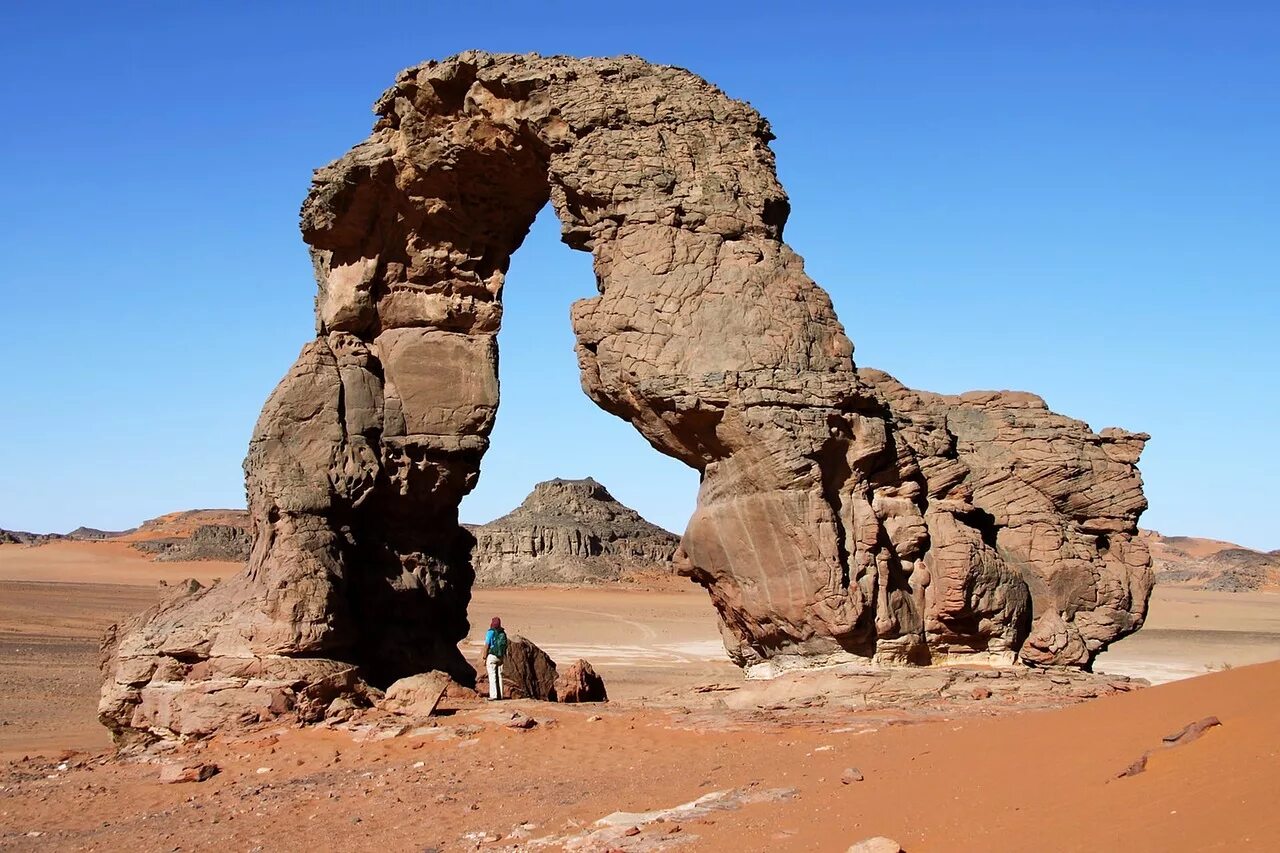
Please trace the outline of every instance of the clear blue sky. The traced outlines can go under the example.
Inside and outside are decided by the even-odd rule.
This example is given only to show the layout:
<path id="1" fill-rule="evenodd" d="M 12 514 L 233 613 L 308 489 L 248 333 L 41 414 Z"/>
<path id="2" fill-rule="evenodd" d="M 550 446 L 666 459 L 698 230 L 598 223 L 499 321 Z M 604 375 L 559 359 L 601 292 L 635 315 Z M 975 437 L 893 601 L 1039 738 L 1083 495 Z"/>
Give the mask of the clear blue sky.
<path id="1" fill-rule="evenodd" d="M 760 109 L 774 124 L 780 174 L 793 203 L 787 238 L 831 296 L 864 365 L 887 369 L 912 386 L 953 393 L 972 388 L 1030 389 L 1096 429 L 1115 424 L 1154 435 L 1142 462 L 1151 508 L 1142 523 L 1161 531 L 1219 537 L 1266 549 L 1280 548 L 1276 508 L 1280 287 L 1280 16 L 1274 3 L 1211 2 L 661 3 L 106 3 L 14 2 L 0 9 L 0 285 L 3 289 L 0 527 L 62 531 L 81 524 L 115 529 L 176 508 L 244 505 L 240 464 L 259 407 L 312 333 L 313 282 L 296 219 L 311 173 L 369 133 L 371 104 L 402 67 L 467 49 L 594 55 L 629 53 L 691 69 Z M 567 305 L 594 292 L 588 257 L 562 246 L 546 211 L 511 267 L 502 345 L 502 407 L 479 487 L 463 506 L 464 519 L 483 522 L 512 508 L 538 479 L 592 475 L 653 520 L 679 532 L 693 506 L 696 475 L 655 453 L 627 426 L 596 409 L 579 391 Z"/>

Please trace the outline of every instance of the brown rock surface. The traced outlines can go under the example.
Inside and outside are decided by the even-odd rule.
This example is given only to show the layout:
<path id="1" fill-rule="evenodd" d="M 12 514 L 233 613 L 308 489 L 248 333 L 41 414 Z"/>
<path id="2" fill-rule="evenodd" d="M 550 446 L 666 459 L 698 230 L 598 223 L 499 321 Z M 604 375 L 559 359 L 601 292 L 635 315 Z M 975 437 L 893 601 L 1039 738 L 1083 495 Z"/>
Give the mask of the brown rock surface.
<path id="1" fill-rule="evenodd" d="M 300 699 L 316 681 L 382 684 L 435 668 L 469 683 L 474 675 L 455 645 L 466 634 L 473 537 L 458 525 L 457 504 L 475 484 L 498 402 L 496 339 L 505 271 L 539 209 L 550 201 L 560 218 L 564 243 L 593 254 L 599 295 L 572 306 L 582 387 L 603 409 L 631 422 L 655 448 L 700 470 L 700 496 L 676 557 L 679 568 L 711 592 L 730 656 L 743 665 L 855 658 L 924 663 L 959 657 L 1085 665 L 1107 642 L 1140 626 L 1150 586 L 1149 556 L 1135 536 L 1144 501 L 1135 465 L 1144 437 L 1089 427 L 1051 413 L 1032 395 L 983 393 L 951 397 L 912 392 L 878 371 L 858 371 L 829 297 L 804 273 L 803 262 L 781 239 L 790 206 L 775 173 L 769 125 L 759 114 L 689 72 L 631 58 L 580 59 L 471 53 L 405 70 L 377 103 L 373 135 L 317 174 L 301 215 L 318 282 L 317 333 L 264 406 L 244 464 L 255 543 L 245 574 L 126 625 L 110 650 L 102 719 L 116 730 L 176 731 L 214 696 L 190 672 L 231 673 L 250 713 L 268 693 Z"/>
<path id="2" fill-rule="evenodd" d="M 518 509 L 487 524 L 469 528 L 476 541 L 471 557 L 477 586 L 510 586 L 528 584 L 614 581 L 631 571 L 665 567 L 668 571 L 680 538 L 652 524 L 614 498 L 604 486 L 589 478 L 582 480 L 553 480 L 538 484 Z"/>
<path id="3" fill-rule="evenodd" d="M 502 663 L 502 682 L 506 698 L 526 698 L 553 702 L 557 700 L 557 666 L 550 656 L 535 644 L 521 636 L 513 635 L 509 640 L 507 652 Z"/>
<path id="4" fill-rule="evenodd" d="M 446 673 L 435 671 L 399 679 L 387 688 L 384 698 L 380 706 L 398 713 L 422 716 L 431 715 L 452 684 L 452 680 Z"/>
<path id="5" fill-rule="evenodd" d="M 138 527 L 119 536 L 119 541 L 136 542 L 189 538 L 201 527 L 211 525 L 248 529 L 250 525 L 249 513 L 245 510 L 229 509 L 197 509 L 172 512 L 142 522 Z"/>
<path id="6" fill-rule="evenodd" d="M 851 845 L 845 853 L 901 853 L 902 848 L 898 842 L 883 836 L 876 836 Z"/>
<path id="7" fill-rule="evenodd" d="M 166 783 L 173 784 L 194 782 L 198 783 L 207 781 L 219 773 L 219 769 L 217 765 L 205 763 L 197 763 L 193 764 L 170 764 L 163 767 L 160 774 L 160 780 Z"/>
<path id="8" fill-rule="evenodd" d="M 564 703 L 603 702 L 609 700 L 604 682 L 587 660 L 579 659 L 567 667 L 559 669 L 555 684 L 556 693 L 559 701 Z"/>

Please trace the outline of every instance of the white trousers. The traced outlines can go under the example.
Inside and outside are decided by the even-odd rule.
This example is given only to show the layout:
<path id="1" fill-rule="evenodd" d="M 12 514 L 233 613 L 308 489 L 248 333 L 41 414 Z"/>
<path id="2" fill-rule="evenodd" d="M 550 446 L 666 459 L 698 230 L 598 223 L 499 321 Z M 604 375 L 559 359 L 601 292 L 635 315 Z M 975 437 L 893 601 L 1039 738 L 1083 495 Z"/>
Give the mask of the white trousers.
<path id="1" fill-rule="evenodd" d="M 486 665 L 489 682 L 489 699 L 501 699 L 503 694 L 502 685 L 502 671 L 501 660 L 493 654 L 488 654 L 486 661 Z"/>

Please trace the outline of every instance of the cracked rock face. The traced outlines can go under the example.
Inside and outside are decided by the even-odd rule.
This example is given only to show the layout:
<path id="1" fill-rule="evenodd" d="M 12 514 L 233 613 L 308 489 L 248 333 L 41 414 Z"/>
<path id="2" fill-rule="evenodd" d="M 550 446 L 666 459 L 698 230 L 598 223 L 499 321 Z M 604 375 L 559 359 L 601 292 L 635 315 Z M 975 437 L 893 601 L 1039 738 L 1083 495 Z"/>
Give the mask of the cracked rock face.
<path id="1" fill-rule="evenodd" d="M 316 679 L 342 680 L 349 669 L 377 685 L 432 668 L 473 680 L 455 644 L 465 636 L 472 537 L 457 524 L 457 506 L 476 481 L 498 403 L 497 344 L 504 274 L 539 209 L 551 201 L 569 247 L 592 252 L 599 295 L 572 305 L 582 388 L 602 408 L 632 423 L 655 448 L 701 471 L 698 504 L 675 558 L 681 570 L 711 592 L 730 656 L 745 666 L 856 657 L 927 664 L 966 655 L 1085 666 L 1103 644 L 1141 625 L 1150 584 L 1149 558 L 1135 531 L 1144 502 L 1135 464 L 1145 436 L 1090 428 L 1050 412 L 1029 394 L 977 394 L 955 398 L 910 391 L 882 374 L 859 370 L 831 303 L 781 237 L 790 207 L 775 173 L 769 126 L 759 114 L 689 72 L 632 59 L 576 59 L 470 53 L 406 70 L 378 102 L 372 136 L 317 173 L 300 221 L 318 278 L 317 333 L 265 405 L 244 464 L 255 543 L 245 575 L 175 601 L 121 629 L 108 651 L 102 719 L 118 733 L 175 731 L 219 679 L 253 695 L 254 714 L 305 706 Z"/>
<path id="2" fill-rule="evenodd" d="M 487 524 L 469 529 L 477 541 L 471 556 L 477 586 L 615 581 L 629 571 L 670 567 L 679 538 L 654 525 L 613 498 L 604 486 L 590 478 L 580 480 L 555 479 L 538 484 L 518 509 Z"/>

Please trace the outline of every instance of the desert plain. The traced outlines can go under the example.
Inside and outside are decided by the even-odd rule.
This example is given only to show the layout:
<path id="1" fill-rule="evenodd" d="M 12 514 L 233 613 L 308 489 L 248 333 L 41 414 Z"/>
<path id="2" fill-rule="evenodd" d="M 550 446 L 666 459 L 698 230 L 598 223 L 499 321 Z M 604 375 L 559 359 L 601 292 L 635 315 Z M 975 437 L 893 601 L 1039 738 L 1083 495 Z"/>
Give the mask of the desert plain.
<path id="1" fill-rule="evenodd" d="M 229 562 L 153 562 L 122 541 L 0 545 L 0 848 L 40 850 L 538 850 L 840 850 L 865 839 L 886 835 L 908 851 L 1025 850 L 1265 850 L 1280 847 L 1280 818 L 1267 803 L 1280 777 L 1280 743 L 1273 712 L 1280 695 L 1280 641 L 1280 596 L 1271 591 L 1224 593 L 1157 585 L 1146 627 L 1100 657 L 1094 676 L 1049 672 L 1039 684 L 977 667 L 923 671 L 919 684 L 835 671 L 748 683 L 723 654 L 710 601 L 696 585 L 659 575 L 606 586 L 474 590 L 465 655 L 479 657 L 478 635 L 492 614 L 563 662 L 586 657 L 606 680 L 610 702 L 584 705 L 446 698 L 437 717 L 414 720 L 369 712 L 339 725 L 299 728 L 274 724 L 117 759 L 95 712 L 100 683 L 98 641 L 106 625 L 152 604 L 167 584 L 227 577 L 243 568 Z M 209 765 L 219 768 L 206 782 L 169 783 L 174 770 Z M 1165 743 L 1185 726 L 1214 716 L 1219 723 L 1189 742 Z"/>

